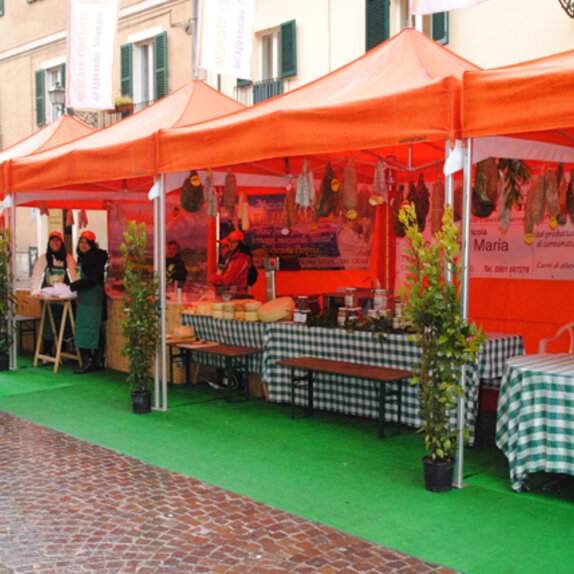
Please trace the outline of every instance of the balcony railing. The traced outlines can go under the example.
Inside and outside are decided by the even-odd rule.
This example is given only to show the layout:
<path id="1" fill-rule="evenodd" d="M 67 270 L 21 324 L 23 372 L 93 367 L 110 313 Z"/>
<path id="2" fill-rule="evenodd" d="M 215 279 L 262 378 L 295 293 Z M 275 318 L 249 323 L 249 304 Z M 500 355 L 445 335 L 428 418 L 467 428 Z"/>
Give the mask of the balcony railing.
<path id="1" fill-rule="evenodd" d="M 234 89 L 235 99 L 241 103 L 248 106 L 258 103 L 282 94 L 288 90 L 288 82 L 282 78 L 275 78 L 256 82 L 247 82 L 237 85 Z"/>
<path id="2" fill-rule="evenodd" d="M 145 108 L 152 104 L 158 100 L 151 100 L 144 102 L 134 103 L 131 111 L 104 110 L 100 111 L 89 111 L 69 109 L 68 111 L 70 115 L 72 115 L 97 130 L 101 129 L 116 123 L 132 114 Z"/>

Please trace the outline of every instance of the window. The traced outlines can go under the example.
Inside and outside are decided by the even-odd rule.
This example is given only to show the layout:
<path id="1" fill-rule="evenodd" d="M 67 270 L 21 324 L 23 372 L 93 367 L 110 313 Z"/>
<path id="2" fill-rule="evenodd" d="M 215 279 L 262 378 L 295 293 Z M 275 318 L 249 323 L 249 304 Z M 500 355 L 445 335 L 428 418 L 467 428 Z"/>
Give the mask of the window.
<path id="1" fill-rule="evenodd" d="M 168 72 L 167 59 L 167 34 L 163 32 L 148 40 L 122 45 L 120 54 L 121 72 L 121 95 L 130 95 L 136 103 L 150 103 L 165 96 L 168 92 L 167 76 Z"/>
<path id="2" fill-rule="evenodd" d="M 3 16 L 4 14 L 4 0 L 0 0 L 0 16 Z"/>
<path id="3" fill-rule="evenodd" d="M 389 0 L 366 0 L 366 49 L 367 51 L 378 45 L 388 39 L 390 35 L 389 16 Z"/>
<path id="4" fill-rule="evenodd" d="M 262 35 L 260 39 L 261 51 L 261 80 L 269 80 L 278 77 L 278 31 L 276 31 Z"/>
<path id="5" fill-rule="evenodd" d="M 38 126 L 43 126 L 55 120 L 62 115 L 63 110 L 52 104 L 49 95 L 49 91 L 58 84 L 62 87 L 65 87 L 65 64 L 59 64 L 61 65 L 40 69 L 35 72 L 36 111 L 36 122 Z"/>
<path id="6" fill-rule="evenodd" d="M 436 41 L 440 44 L 444 45 L 448 44 L 449 38 L 449 16 L 448 12 L 441 12 L 432 14 L 431 19 L 431 35 L 432 39 Z"/>

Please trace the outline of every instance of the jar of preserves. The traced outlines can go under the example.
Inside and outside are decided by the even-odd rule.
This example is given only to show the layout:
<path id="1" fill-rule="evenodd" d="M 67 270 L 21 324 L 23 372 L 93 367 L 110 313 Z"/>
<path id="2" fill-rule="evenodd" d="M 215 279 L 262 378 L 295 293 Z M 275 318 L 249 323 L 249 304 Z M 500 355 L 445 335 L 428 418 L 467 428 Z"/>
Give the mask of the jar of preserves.
<path id="1" fill-rule="evenodd" d="M 345 292 L 345 307 L 348 308 L 354 308 L 356 305 L 356 288 L 347 288 Z"/>
<path id="2" fill-rule="evenodd" d="M 346 323 L 347 314 L 347 310 L 345 307 L 341 307 L 338 309 L 337 318 L 337 323 L 339 327 L 345 327 Z"/>
<path id="3" fill-rule="evenodd" d="M 382 289 L 375 289 L 373 301 L 373 309 L 378 310 L 386 310 L 388 303 L 388 294 L 386 290 Z"/>

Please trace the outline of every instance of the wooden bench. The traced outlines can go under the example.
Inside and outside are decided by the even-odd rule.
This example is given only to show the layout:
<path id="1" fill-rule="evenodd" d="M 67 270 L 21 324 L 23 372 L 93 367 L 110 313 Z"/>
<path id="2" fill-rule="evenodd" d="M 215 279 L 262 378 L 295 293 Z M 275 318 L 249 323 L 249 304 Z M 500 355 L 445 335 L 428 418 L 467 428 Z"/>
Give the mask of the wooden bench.
<path id="1" fill-rule="evenodd" d="M 194 362 L 204 364 L 208 358 L 218 357 L 223 358 L 225 374 L 228 382 L 230 394 L 226 398 L 231 402 L 233 395 L 242 395 L 248 400 L 249 394 L 248 374 L 250 370 L 250 359 L 255 355 L 262 351 L 257 348 L 223 344 L 212 342 L 195 342 L 193 343 L 181 343 L 176 346 L 184 352 L 186 369 L 186 384 L 190 383 L 190 359 L 193 358 Z M 243 389 L 240 383 L 240 379 L 234 375 L 243 376 Z"/>
<path id="2" fill-rule="evenodd" d="M 379 415 L 378 438 L 385 438 L 385 412 L 387 398 L 395 398 L 397 402 L 397 430 L 396 434 L 400 434 L 402 386 L 405 380 L 411 377 L 413 373 L 407 370 L 394 369 L 364 364 L 310 357 L 299 357 L 280 360 L 276 364 L 291 368 L 291 418 L 295 418 L 295 388 L 298 382 L 307 382 L 307 410 L 310 417 L 313 413 L 314 374 L 317 372 L 367 380 L 377 384 L 379 405 Z M 306 371 L 306 375 L 301 377 L 294 375 L 297 369 Z M 389 382 L 395 387 L 390 391 L 386 388 Z"/>

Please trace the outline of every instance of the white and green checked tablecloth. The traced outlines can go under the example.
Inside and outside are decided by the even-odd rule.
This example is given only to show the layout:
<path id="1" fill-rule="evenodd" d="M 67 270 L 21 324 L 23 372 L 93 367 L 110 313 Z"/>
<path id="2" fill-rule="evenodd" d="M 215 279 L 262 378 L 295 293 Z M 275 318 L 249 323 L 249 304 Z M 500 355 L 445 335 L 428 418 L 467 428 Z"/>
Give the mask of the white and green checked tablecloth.
<path id="1" fill-rule="evenodd" d="M 266 330 L 266 324 L 258 322 L 248 322 L 232 320 L 214 319 L 211 317 L 182 313 L 182 323 L 193 327 L 195 331 L 197 338 L 232 345 L 242 346 L 263 349 L 264 345 Z M 251 366 L 256 372 L 261 372 L 261 354 L 258 354 L 251 358 Z"/>
<path id="2" fill-rule="evenodd" d="M 263 379 L 268 387 L 270 401 L 290 402 L 290 369 L 276 364 L 279 359 L 308 356 L 401 369 L 409 369 L 420 356 L 420 349 L 408 335 L 389 335 L 383 344 L 375 334 L 364 332 L 348 332 L 341 329 L 311 328 L 285 323 L 276 323 L 269 326 L 263 359 Z M 315 408 L 374 418 L 378 417 L 378 405 L 376 387 L 368 381 L 357 379 L 350 385 L 345 377 L 316 373 L 314 390 L 314 404 Z M 470 432 L 470 443 L 474 443 L 474 429 L 477 410 L 477 392 L 479 380 L 479 370 L 477 364 L 471 364 L 467 367 L 466 422 Z M 408 426 L 421 427 L 422 420 L 418 413 L 419 407 L 416 387 L 404 384 L 402 398 L 402 422 Z M 386 420 L 397 420 L 397 404 L 390 400 L 387 404 Z M 306 405 L 307 397 L 306 388 L 297 389 L 296 404 Z M 452 412 L 451 422 L 456 425 L 456 411 Z"/>
<path id="3" fill-rule="evenodd" d="M 498 405 L 496 443 L 509 460 L 511 487 L 519 492 L 525 485 L 528 474 L 540 471 L 553 472 L 574 475 L 574 354 L 540 354 L 517 357 L 508 361 L 502 382 Z"/>
<path id="4" fill-rule="evenodd" d="M 503 375 L 506 362 L 509 358 L 521 355 L 524 355 L 524 345 L 522 336 L 518 335 L 506 334 L 487 332 L 488 338 L 479 357 L 479 373 L 482 384 L 491 388 L 500 388 L 500 379 Z"/>

